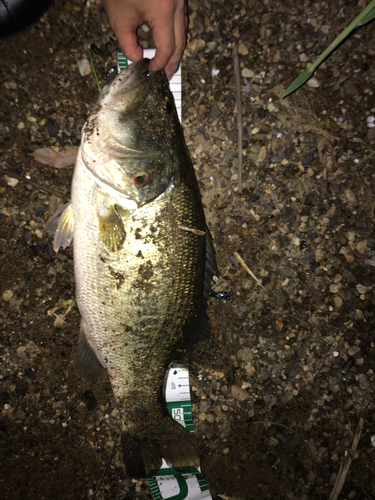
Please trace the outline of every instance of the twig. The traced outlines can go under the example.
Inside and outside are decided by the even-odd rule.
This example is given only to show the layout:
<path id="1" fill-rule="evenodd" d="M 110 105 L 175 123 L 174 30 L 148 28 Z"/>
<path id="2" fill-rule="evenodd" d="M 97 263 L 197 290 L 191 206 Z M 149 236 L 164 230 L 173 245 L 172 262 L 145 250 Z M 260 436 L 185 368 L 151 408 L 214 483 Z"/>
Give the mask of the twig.
<path id="1" fill-rule="evenodd" d="M 205 235 L 205 232 L 201 230 L 190 228 L 186 226 L 178 225 L 177 227 L 182 230 L 189 231 L 187 232 L 192 232 L 193 234 L 200 235 Z"/>
<path id="2" fill-rule="evenodd" d="M 240 264 L 248 273 L 256 282 L 257 285 L 264 289 L 264 288 L 261 282 L 253 273 L 246 264 L 240 255 L 236 252 L 233 253 L 233 254 L 239 262 Z"/>
<path id="3" fill-rule="evenodd" d="M 303 436 L 298 433 L 292 428 L 284 424 L 279 423 L 270 421 L 256 421 L 251 423 L 251 425 L 262 424 L 262 425 L 266 424 L 271 425 L 278 426 L 286 429 L 293 434 L 294 434 L 300 437 L 303 442 L 312 462 L 314 469 L 316 478 L 318 478 L 318 475 L 316 467 L 315 460 L 314 456 L 307 441 L 303 438 Z"/>
<path id="4" fill-rule="evenodd" d="M 236 44 L 233 49 L 233 60 L 235 80 L 236 91 L 237 109 L 237 118 L 238 140 L 238 193 L 241 194 L 242 192 L 242 128 L 242 111 L 241 92 L 240 73 L 238 53 Z"/>
<path id="5" fill-rule="evenodd" d="M 346 458 L 345 462 L 341 464 L 333 489 L 329 497 L 329 500 L 337 500 L 343 487 L 350 469 L 352 461 L 355 457 L 356 450 L 363 430 L 364 424 L 364 419 L 361 417 L 359 420 L 351 448 Z"/>
<path id="6" fill-rule="evenodd" d="M 51 188 L 46 187 L 34 181 L 28 179 L 24 177 L 10 171 L 6 170 L 5 169 L 4 174 L 17 179 L 21 181 L 22 182 L 29 184 L 41 191 L 47 192 L 48 193 L 54 195 L 63 200 L 67 200 L 67 202 L 70 198 L 66 195 L 61 192 L 58 191 Z"/>
<path id="7" fill-rule="evenodd" d="M 95 500 L 96 497 L 102 484 L 102 483 L 107 472 L 110 464 L 113 458 L 114 454 L 117 444 L 119 436 L 119 434 L 117 434 L 113 447 L 111 455 L 108 460 L 106 467 L 102 475 L 98 485 L 92 497 L 91 496 L 91 500 Z"/>

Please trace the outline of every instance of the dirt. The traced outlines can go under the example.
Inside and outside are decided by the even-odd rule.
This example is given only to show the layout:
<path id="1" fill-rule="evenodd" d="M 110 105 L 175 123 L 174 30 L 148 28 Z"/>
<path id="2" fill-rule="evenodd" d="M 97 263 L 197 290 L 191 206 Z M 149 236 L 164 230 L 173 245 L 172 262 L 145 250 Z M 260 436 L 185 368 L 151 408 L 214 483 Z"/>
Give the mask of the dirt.
<path id="1" fill-rule="evenodd" d="M 375 425 L 374 280 L 375 276 L 374 197 L 374 157 L 358 164 L 375 149 L 374 115 L 375 47 L 374 23 L 359 29 L 315 72 L 319 87 L 305 86 L 281 102 L 278 97 L 309 62 L 313 62 L 365 5 L 351 0 L 304 2 L 264 0 L 229 2 L 190 1 L 189 38 L 183 61 L 183 130 L 196 171 L 220 272 L 213 290 L 231 292 L 232 300 L 212 299 L 208 310 L 212 328 L 212 339 L 200 345 L 191 372 L 192 400 L 196 433 L 206 453 L 201 465 L 214 499 L 328 499 L 340 470 L 349 453 L 360 418 L 364 418 L 364 427 L 340 499 L 375 499 Z M 72 247 L 55 254 L 45 222 L 64 201 L 56 192 L 69 196 L 73 168 L 57 169 L 36 162 L 29 154 L 41 147 L 79 146 L 81 129 L 99 94 L 93 75 L 81 77 L 76 62 L 86 56 L 85 38 L 91 46 L 93 60 L 101 83 L 116 64 L 116 42 L 99 1 L 80 2 L 58 0 L 35 26 L 12 38 L 0 41 L 0 95 L 1 201 L 0 214 L 1 307 L 0 438 L 1 497 L 9 499 L 91 499 L 115 445 L 115 452 L 96 499 L 151 499 L 148 483 L 127 479 L 118 440 L 120 421 L 109 382 L 91 384 L 79 378 L 73 367 L 79 327 L 79 314 L 74 302 Z M 243 117 L 243 192 L 238 194 L 237 117 L 232 51 L 234 43 L 239 46 Z M 55 192 L 46 192 L 21 180 L 15 185 L 7 170 Z M 263 286 L 258 286 L 233 253 L 238 253 Z"/>

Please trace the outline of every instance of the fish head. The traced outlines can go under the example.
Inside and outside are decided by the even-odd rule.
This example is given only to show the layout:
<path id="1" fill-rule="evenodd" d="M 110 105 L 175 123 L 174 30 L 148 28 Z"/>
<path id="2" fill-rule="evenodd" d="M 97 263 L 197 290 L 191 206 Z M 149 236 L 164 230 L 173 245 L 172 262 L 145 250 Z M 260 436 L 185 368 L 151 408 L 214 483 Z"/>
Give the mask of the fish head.
<path id="1" fill-rule="evenodd" d="M 153 200 L 163 193 L 173 184 L 178 167 L 179 157 L 177 145 L 183 141 L 181 129 L 169 83 L 163 70 L 147 75 L 149 59 L 141 59 L 122 71 L 103 92 L 96 107 L 91 114 L 84 128 L 81 148 L 84 162 L 95 177 L 114 188 L 131 201 L 136 207 L 140 207 Z"/>

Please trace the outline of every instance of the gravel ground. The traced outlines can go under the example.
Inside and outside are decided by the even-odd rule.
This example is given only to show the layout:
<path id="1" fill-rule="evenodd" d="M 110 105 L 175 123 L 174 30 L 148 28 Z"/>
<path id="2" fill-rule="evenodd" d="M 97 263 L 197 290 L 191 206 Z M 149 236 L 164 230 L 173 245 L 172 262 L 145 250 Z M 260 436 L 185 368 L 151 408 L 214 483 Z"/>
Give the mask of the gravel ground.
<path id="1" fill-rule="evenodd" d="M 195 428 L 207 453 L 202 465 L 214 499 L 327 499 L 351 447 L 359 420 L 366 421 L 340 499 L 375 499 L 374 311 L 375 243 L 373 216 L 374 192 L 373 159 L 353 169 L 357 162 L 375 150 L 375 127 L 369 126 L 375 114 L 375 45 L 374 24 L 361 28 L 315 73 L 319 87 L 305 87 L 281 102 L 277 98 L 293 79 L 328 46 L 335 36 L 359 13 L 365 3 L 349 0 L 318 1 L 266 0 L 224 2 L 191 0 L 188 44 L 183 59 L 183 128 L 199 181 L 207 220 L 214 239 L 220 273 L 214 290 L 231 290 L 232 301 L 213 300 L 209 308 L 213 339 L 199 346 L 191 376 Z M 63 303 L 75 297 L 71 247 L 55 255 L 44 223 L 63 200 L 21 181 L 16 184 L 2 173 L 0 179 L 1 340 L 0 409 L 0 464 L 3 499 L 88 499 L 97 487 L 121 425 L 109 383 L 88 384 L 74 373 L 73 365 L 79 320 L 78 310 Z M 37 163 L 29 154 L 40 147 L 79 145 L 81 128 L 99 93 L 92 74 L 82 77 L 76 63 L 85 56 L 84 34 L 90 44 L 99 78 L 102 82 L 115 63 L 116 42 L 99 1 L 58 0 L 39 23 L 25 33 L 0 42 L 0 142 L 2 167 L 69 196 L 72 168 L 56 169 Z M 96 499 L 151 499 L 147 483 L 126 479 L 119 445 Z M 243 137 L 243 192 L 238 195 L 236 98 L 232 54 L 233 44 L 238 44 L 242 77 Z M 263 285 L 257 286 L 233 253 L 237 252 Z M 149 34 L 143 29 L 140 34 L 146 40 Z"/>

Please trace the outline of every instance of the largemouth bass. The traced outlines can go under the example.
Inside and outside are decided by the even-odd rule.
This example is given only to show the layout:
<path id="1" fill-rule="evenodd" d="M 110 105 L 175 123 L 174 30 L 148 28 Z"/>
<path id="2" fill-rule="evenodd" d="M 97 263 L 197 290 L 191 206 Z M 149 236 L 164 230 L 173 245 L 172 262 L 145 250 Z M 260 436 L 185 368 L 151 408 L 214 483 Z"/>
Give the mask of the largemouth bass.
<path id="1" fill-rule="evenodd" d="M 82 319 L 75 369 L 84 378 L 95 382 L 108 373 L 122 420 L 122 442 L 127 473 L 132 477 L 146 477 L 159 470 L 163 459 L 174 468 L 199 466 L 199 448 L 195 438 L 168 415 L 162 403 L 162 391 L 165 372 L 171 361 L 181 358 L 189 341 L 195 342 L 197 334 L 207 335 L 208 321 L 204 311 L 203 298 L 207 299 L 210 278 L 216 270 L 211 239 L 207 231 L 197 182 L 165 74 L 159 71 L 147 76 L 148 60 L 143 59 L 126 68 L 101 95 L 83 129 L 81 145 L 74 171 L 71 203 L 65 207 L 59 218 L 54 243 L 55 250 L 68 245 L 74 236 L 73 247 L 77 302 Z"/>

